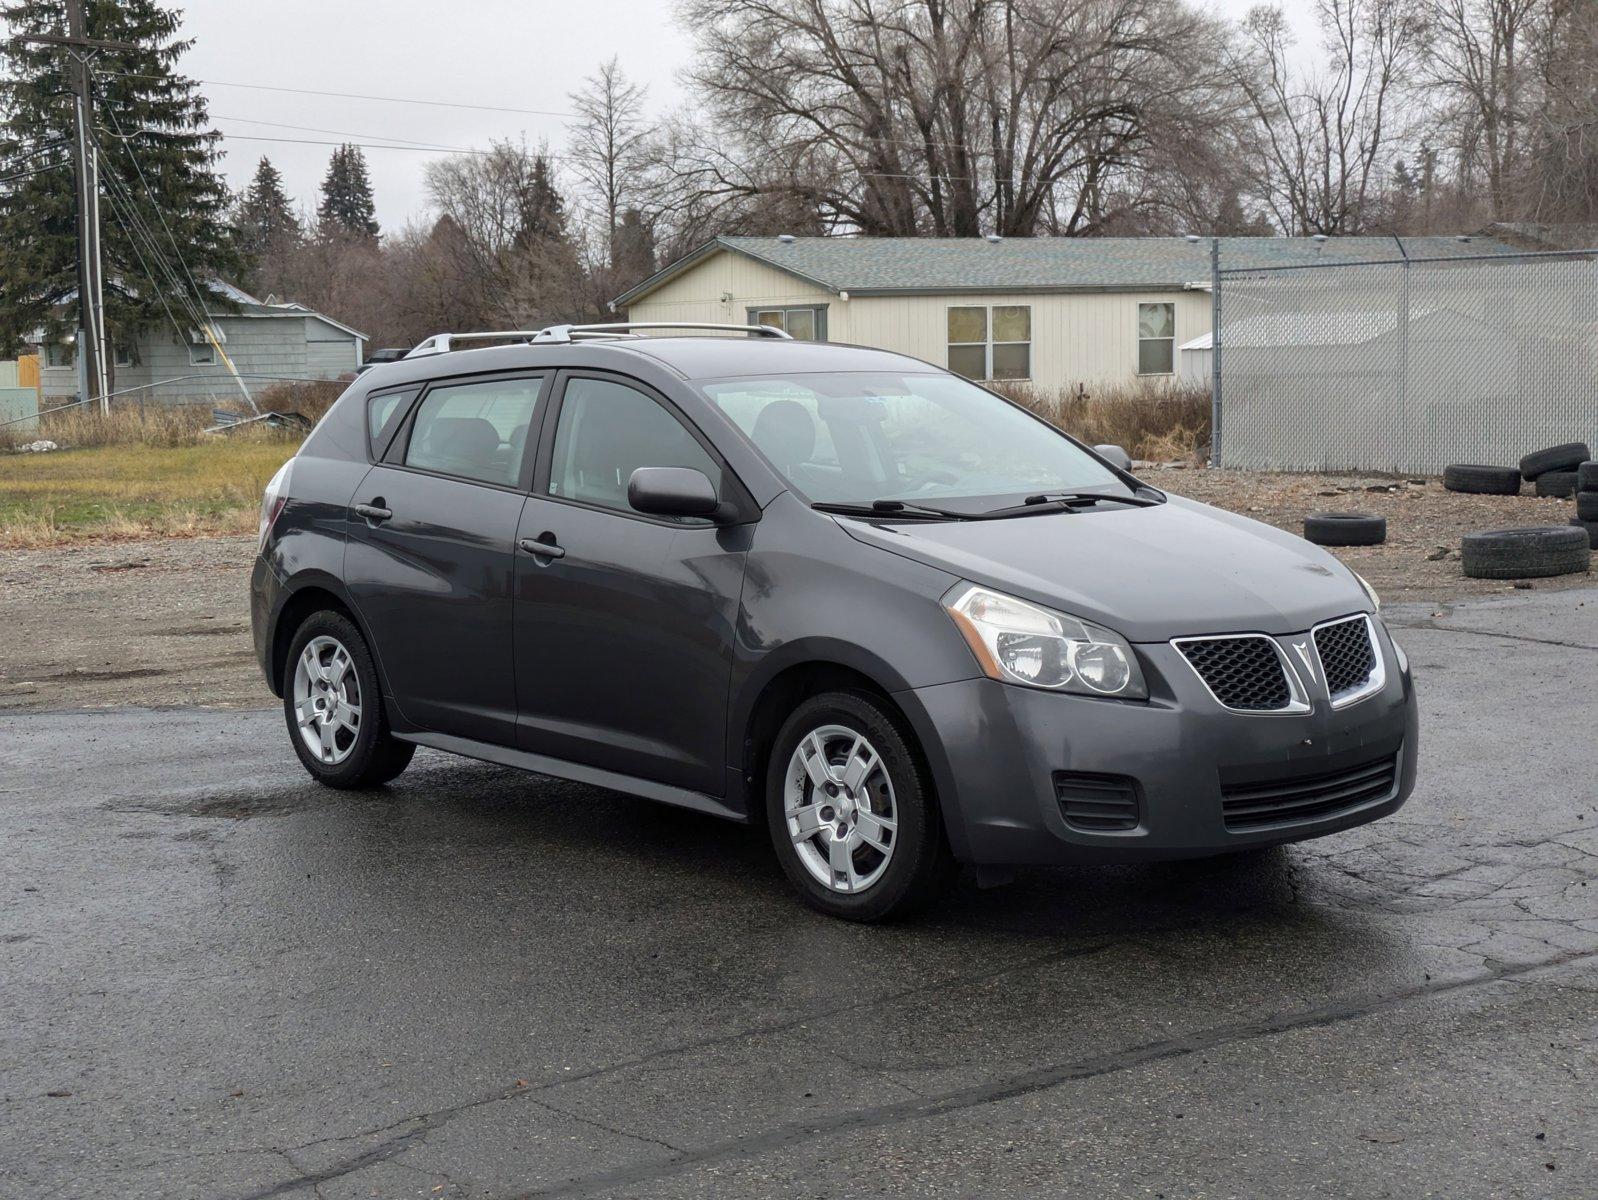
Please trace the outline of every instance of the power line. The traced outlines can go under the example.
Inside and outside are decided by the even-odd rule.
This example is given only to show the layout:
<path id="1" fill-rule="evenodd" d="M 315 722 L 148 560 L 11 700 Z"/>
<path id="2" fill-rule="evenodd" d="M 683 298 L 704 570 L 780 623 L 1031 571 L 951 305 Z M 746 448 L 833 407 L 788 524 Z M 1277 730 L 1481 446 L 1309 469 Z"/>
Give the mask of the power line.
<path id="1" fill-rule="evenodd" d="M 247 124 L 306 132 L 315 132 L 350 138 L 368 138 L 386 142 L 400 143 L 406 146 L 430 149 L 443 149 L 459 153 L 470 153 L 475 151 L 445 146 L 441 143 L 379 134 L 366 134 L 349 131 L 307 126 L 217 114 L 210 114 L 212 121 L 234 121 Z"/>
<path id="2" fill-rule="evenodd" d="M 196 79 L 191 82 L 213 86 L 308 95 L 322 97 L 452 108 L 513 114 L 571 118 L 577 114 L 564 111 L 542 110 L 414 98 L 348 93 L 216 80 Z M 169 81 L 171 77 L 125 72 L 101 70 L 99 74 L 126 78 Z"/>
<path id="3" fill-rule="evenodd" d="M 53 163 L 46 164 L 0 178 L 0 184 L 6 184 L 27 179 L 37 175 L 62 168 L 70 165 L 69 161 L 64 160 Z"/>
<path id="4" fill-rule="evenodd" d="M 494 152 L 485 150 L 419 145 L 398 145 L 390 143 L 369 143 L 265 136 L 261 135 L 223 134 L 224 140 L 236 141 L 241 140 L 262 142 L 336 147 L 350 145 L 363 149 L 377 150 L 381 149 L 406 151 L 422 153 L 462 154 L 484 156 Z"/>

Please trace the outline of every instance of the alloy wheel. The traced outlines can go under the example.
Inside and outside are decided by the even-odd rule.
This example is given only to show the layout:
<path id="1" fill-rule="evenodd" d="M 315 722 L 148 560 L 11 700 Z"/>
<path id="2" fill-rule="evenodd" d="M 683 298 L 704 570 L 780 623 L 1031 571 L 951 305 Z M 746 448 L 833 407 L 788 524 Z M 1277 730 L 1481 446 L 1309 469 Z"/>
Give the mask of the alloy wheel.
<path id="1" fill-rule="evenodd" d="M 898 816 L 892 783 L 881 755 L 862 734 L 841 725 L 824 725 L 801 737 L 790 759 L 784 782 L 784 810 L 788 833 L 807 872 L 820 883 L 836 893 L 858 893 L 878 882 L 892 859 L 897 840 Z"/>
<path id="2" fill-rule="evenodd" d="M 362 700 L 357 672 L 348 649 L 335 638 L 324 635 L 309 640 L 297 661 L 293 684 L 294 713 L 300 736 L 313 757 L 325 765 L 339 765 L 352 753 L 359 735 Z"/>

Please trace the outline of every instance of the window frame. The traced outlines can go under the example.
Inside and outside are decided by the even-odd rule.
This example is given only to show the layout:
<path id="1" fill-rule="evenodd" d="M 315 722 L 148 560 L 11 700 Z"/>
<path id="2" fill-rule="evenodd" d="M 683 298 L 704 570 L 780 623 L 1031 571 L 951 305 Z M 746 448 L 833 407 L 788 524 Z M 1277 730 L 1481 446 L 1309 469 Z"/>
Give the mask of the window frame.
<path id="1" fill-rule="evenodd" d="M 127 342 L 116 342 L 113 347 L 113 366 L 121 368 L 130 368 L 136 366 L 134 348 L 132 344 Z"/>
<path id="2" fill-rule="evenodd" d="M 374 463 L 383 462 L 389 448 L 409 423 L 411 411 L 428 385 L 424 382 L 414 382 L 405 384 L 370 391 L 363 399 L 363 426 L 366 436 L 368 461 Z M 404 396 L 408 392 L 413 393 L 408 401 L 404 401 L 393 428 L 388 437 L 379 445 L 377 438 L 381 431 L 371 429 L 371 423 L 373 403 L 392 395 Z"/>
<path id="3" fill-rule="evenodd" d="M 532 491 L 532 475 L 538 453 L 525 454 L 516 483 L 508 484 L 451 474 L 405 463 L 418 412 L 433 389 L 541 378 L 533 416 L 529 423 L 527 446 L 540 445 L 547 419 L 553 383 L 559 372 L 551 367 L 525 370 L 505 371 L 481 375 L 445 377 L 423 381 L 419 392 L 411 401 L 402 423 L 391 438 L 379 462 L 384 467 L 476 487 L 482 487 L 526 495 Z M 397 386 L 393 391 L 418 386 L 413 384 Z"/>
<path id="4" fill-rule="evenodd" d="M 778 328 L 787 333 L 787 314 L 796 311 L 806 311 L 812 314 L 815 336 L 812 340 L 816 342 L 828 342 L 827 314 L 828 304 L 770 304 L 746 306 L 746 323 L 752 326 L 761 324 L 758 317 L 764 313 L 779 312 L 783 314 L 783 325 Z"/>
<path id="5" fill-rule="evenodd" d="M 1137 378 L 1159 379 L 1175 377 L 1179 365 L 1177 351 L 1177 305 L 1174 300 L 1144 301 L 1135 301 L 1133 314 L 1134 334 L 1134 373 Z M 1141 334 L 1141 309 L 1146 306 L 1164 306 L 1171 310 L 1171 336 L 1167 338 L 1144 338 Z M 1169 371 L 1146 372 L 1142 370 L 1142 346 L 1145 341 L 1154 342 L 1170 341 L 1171 349 L 1171 366 Z"/>
<path id="6" fill-rule="evenodd" d="M 720 468 L 722 479 L 719 500 L 732 505 L 738 512 L 734 524 L 748 524 L 759 520 L 760 510 L 746 486 L 717 446 L 682 408 L 658 389 L 633 376 L 598 369 L 572 368 L 555 371 L 556 379 L 546 402 L 530 488 L 531 495 L 538 500 L 678 530 L 714 530 L 723 527 L 715 523 L 687 524 L 677 519 L 642 513 L 630 508 L 615 508 L 569 496 L 551 494 L 549 487 L 553 464 L 553 452 L 568 385 L 573 379 L 591 379 L 632 388 L 655 402 L 690 435 Z"/>
<path id="7" fill-rule="evenodd" d="M 215 345 L 205 340 L 188 342 L 188 361 L 190 366 L 209 365 L 215 365 L 217 361 L 217 353 Z M 205 357 L 199 357 L 202 353 Z"/>
<path id="8" fill-rule="evenodd" d="M 950 303 L 945 305 L 945 370 L 979 386 L 996 383 L 1003 384 L 1028 383 L 1033 381 L 1035 334 L 1033 319 L 1034 304 L 1029 303 Z M 985 340 L 981 342 L 953 342 L 948 339 L 949 313 L 958 309 L 978 309 L 985 313 Z M 1002 308 L 1018 308 L 1027 310 L 1028 338 L 1024 341 L 998 341 L 995 336 L 994 311 Z M 994 349 L 995 345 L 1004 346 L 1023 345 L 1027 347 L 1027 371 L 1025 376 L 996 379 L 993 374 L 994 364 Z M 979 379 L 973 379 L 960 373 L 950 365 L 949 351 L 956 347 L 967 348 L 976 346 L 983 347 L 984 375 Z"/>
<path id="9" fill-rule="evenodd" d="M 75 344 L 62 341 L 46 342 L 44 365 L 45 369 L 69 369 L 76 366 L 76 349 Z M 55 361 L 58 357 L 64 361 Z"/>

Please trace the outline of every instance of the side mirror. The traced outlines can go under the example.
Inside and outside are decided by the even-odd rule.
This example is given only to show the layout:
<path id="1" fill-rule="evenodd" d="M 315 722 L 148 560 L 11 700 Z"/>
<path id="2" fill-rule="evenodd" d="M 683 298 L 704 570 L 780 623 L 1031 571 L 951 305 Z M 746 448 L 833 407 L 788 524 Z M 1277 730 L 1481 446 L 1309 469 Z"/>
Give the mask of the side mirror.
<path id="1" fill-rule="evenodd" d="M 1131 456 L 1122 447 L 1112 444 L 1098 444 L 1093 449 L 1102 457 L 1123 471 L 1130 471 L 1132 464 Z"/>
<path id="2" fill-rule="evenodd" d="M 630 506 L 638 512 L 660 516 L 717 518 L 721 506 L 714 487 L 707 476 L 697 469 L 678 467 L 642 467 L 634 470 L 629 479 L 627 496 Z"/>

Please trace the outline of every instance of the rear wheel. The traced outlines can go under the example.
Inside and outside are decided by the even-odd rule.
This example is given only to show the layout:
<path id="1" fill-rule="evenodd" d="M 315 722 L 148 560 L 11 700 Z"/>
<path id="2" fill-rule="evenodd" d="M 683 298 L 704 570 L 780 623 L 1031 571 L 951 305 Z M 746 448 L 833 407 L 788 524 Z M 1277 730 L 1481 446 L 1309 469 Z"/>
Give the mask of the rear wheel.
<path id="1" fill-rule="evenodd" d="M 878 921 L 904 916 L 928 904 L 947 886 L 957 869 L 943 832 L 940 812 L 922 758 L 878 700 L 859 692 L 830 692 L 803 701 L 780 729 L 772 747 L 766 779 L 768 825 L 774 846 L 786 874 L 808 904 L 829 915 L 857 921 Z"/>
<path id="2" fill-rule="evenodd" d="M 410 764 L 415 745 L 395 739 L 388 728 L 375 666 L 363 638 L 350 620 L 341 613 L 324 609 L 303 621 L 291 645 L 282 701 L 292 745 L 305 768 L 316 780 L 334 788 L 363 788 L 379 786 L 398 776 Z"/>

